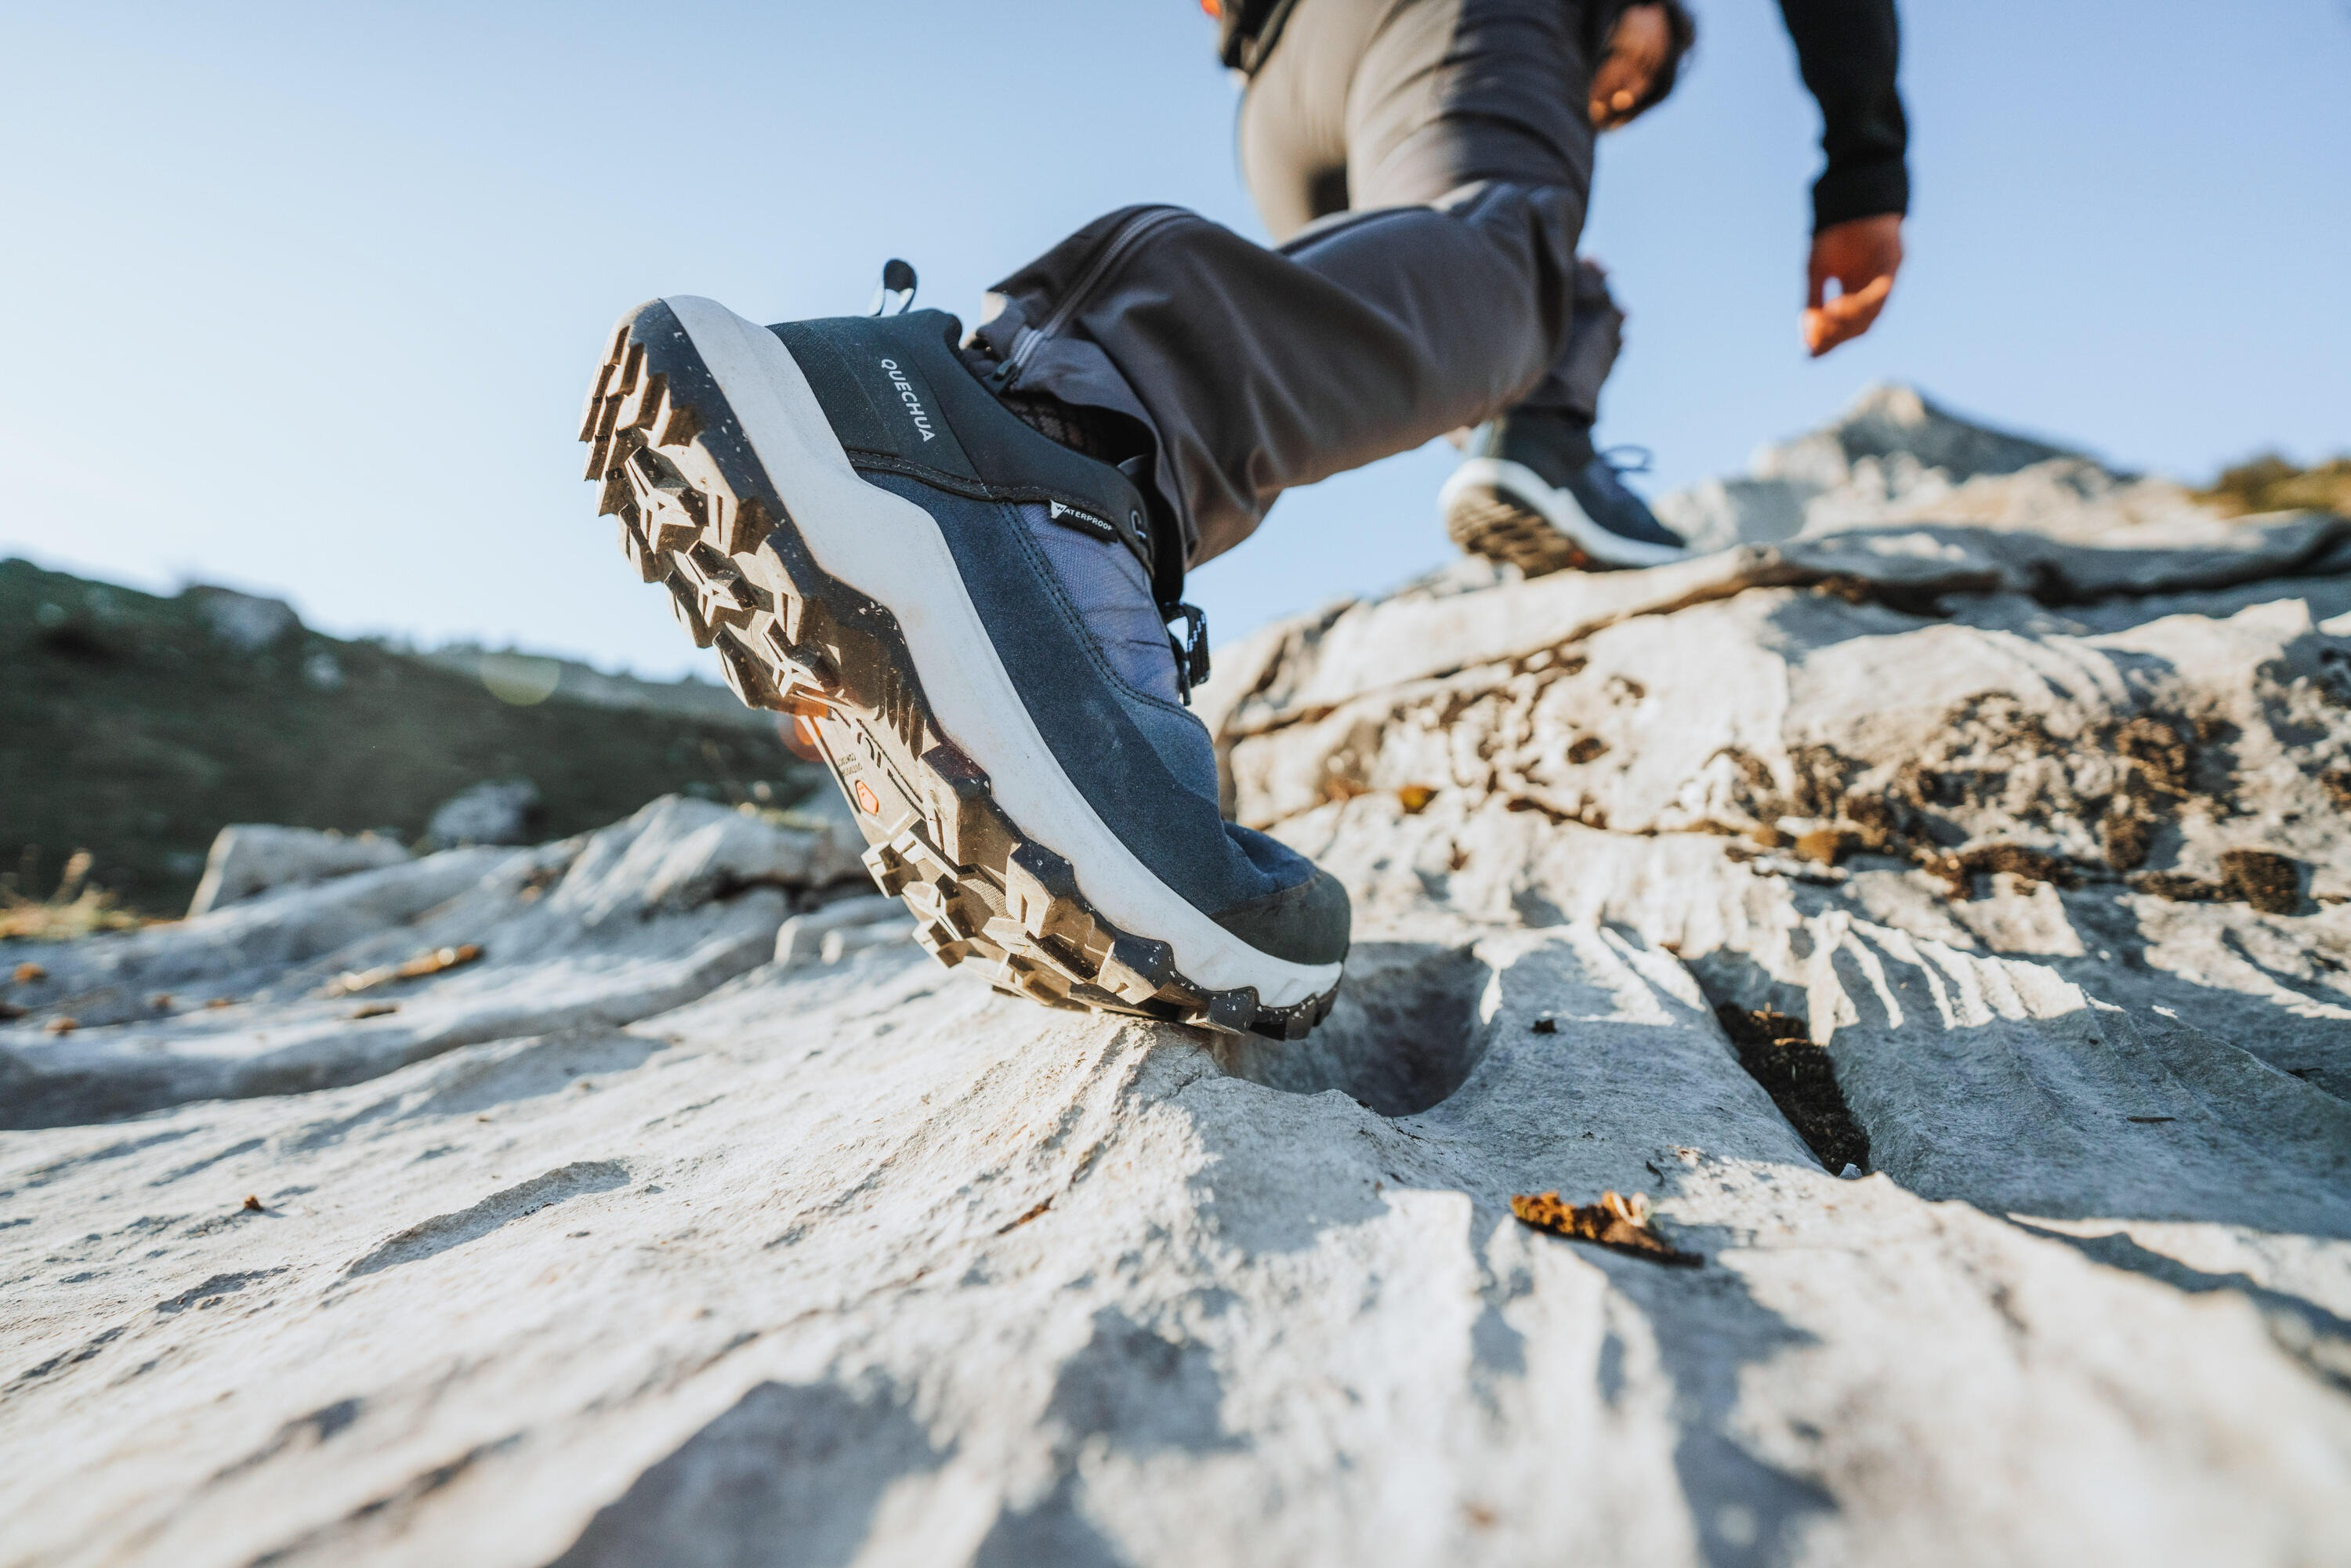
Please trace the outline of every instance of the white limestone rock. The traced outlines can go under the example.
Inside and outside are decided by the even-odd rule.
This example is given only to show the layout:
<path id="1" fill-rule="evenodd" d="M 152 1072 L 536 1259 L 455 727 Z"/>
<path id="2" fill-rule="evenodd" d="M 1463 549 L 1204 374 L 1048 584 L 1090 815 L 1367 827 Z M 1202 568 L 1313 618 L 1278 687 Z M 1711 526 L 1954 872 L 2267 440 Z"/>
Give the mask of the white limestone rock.
<path id="1" fill-rule="evenodd" d="M 781 968 L 811 963 L 834 964 L 852 952 L 893 941 L 912 941 L 913 925 L 901 900 L 876 894 L 841 899 L 786 921 L 777 934 L 773 961 Z"/>
<path id="2" fill-rule="evenodd" d="M 453 851 L 235 904 L 178 925 L 37 950 L 0 1044 L 0 1532 L 9 1563 L 2305 1563 L 2351 1559 L 2351 591 L 2334 520 L 2121 522 L 2126 502 L 2036 444 L 1959 430 L 1889 393 L 1766 477 L 1813 490 L 1786 539 L 1656 571 L 1525 582 L 1469 564 L 1380 602 L 1337 606 L 1224 653 L 1203 700 L 1242 810 L 1344 879 L 1359 914 L 1349 981 L 1327 1023 L 1296 1046 L 1040 1009 L 926 960 L 890 904 L 855 894 L 856 844 L 820 817 L 778 822 L 674 799 L 565 844 Z M 1517 1194 L 1643 1194 L 1687 1269 L 1541 1234 L 1510 1217 Z M 1867 1174 L 1838 1180 L 1805 1137 L 1829 1102 L 1792 1092 L 1802 1071 L 1835 1086 Z M 409 958 L 470 946 L 471 962 L 329 994 Z"/>
<path id="3" fill-rule="evenodd" d="M 1725 1046 L 1687 970 L 1640 938 L 1590 925 L 1499 933 L 1405 984 L 1453 988 L 1452 1092 L 1418 1113 L 1381 1113 L 1350 1096 L 1345 1040 L 1320 1093 L 1233 1077 L 1186 1031 L 1041 1013 L 905 953 L 856 957 L 852 974 L 763 969 L 648 1023 L 471 1045 L 371 1082 L 305 1095 L 187 1105 L 131 1125 L 14 1134 L 0 1258 L 33 1308 L 8 1333 L 17 1361 L 0 1500 L 24 1559 L 648 1563 L 763 1560 L 1191 1563 L 1804 1560 L 2324 1560 L 2345 1542 L 2351 1410 L 2266 1312 L 2339 1348 L 2342 1323 L 2280 1286 L 2183 1288 L 2135 1264 L 2155 1234 L 2071 1230 L 1821 1172 Z M 1529 1232 L 1503 1207 L 1513 1191 L 1649 1191 L 1671 1236 L 1707 1261 L 1677 1270 Z M 1369 1031 L 1352 1051 L 1374 1075 L 1393 1038 Z"/>
<path id="4" fill-rule="evenodd" d="M 461 791 L 434 810 L 424 837 L 434 846 L 445 849 L 467 845 L 517 845 L 533 841 L 538 835 L 540 793 L 536 784 L 528 779 L 482 781 Z"/>
<path id="5" fill-rule="evenodd" d="M 211 846 L 204 873 L 187 913 L 191 919 L 276 888 L 305 885 L 330 878 L 402 862 L 409 858 L 408 851 L 394 840 L 371 832 L 349 836 L 335 831 L 259 824 L 236 824 L 223 829 Z"/>
<path id="6" fill-rule="evenodd" d="M 106 1119 L 193 1099 L 287 1093 L 363 1079 L 472 1041 L 628 1021 L 682 1004 L 768 959 L 792 905 L 863 869 L 826 834 L 779 828 L 712 803 L 668 796 L 601 832 L 527 851 L 455 850 L 121 938 L 45 949 L 30 959 L 47 972 L 37 987 L 19 988 L 34 1009 L 15 1027 L 0 1026 L 0 1126 L 32 1126 Z M 479 953 L 416 979 L 382 978 L 354 990 L 349 980 L 434 954 Z M 71 1033 L 45 1031 L 60 1016 L 76 1019 Z"/>

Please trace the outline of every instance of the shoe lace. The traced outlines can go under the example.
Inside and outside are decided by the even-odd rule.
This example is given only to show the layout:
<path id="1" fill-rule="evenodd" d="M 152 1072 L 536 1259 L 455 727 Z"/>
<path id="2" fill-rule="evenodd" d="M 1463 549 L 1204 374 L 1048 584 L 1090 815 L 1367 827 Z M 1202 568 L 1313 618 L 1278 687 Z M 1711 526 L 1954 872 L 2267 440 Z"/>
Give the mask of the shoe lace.
<path id="1" fill-rule="evenodd" d="M 1625 444 L 1601 450 L 1597 455 L 1600 460 L 1619 476 L 1628 474 L 1649 474 L 1654 467 L 1654 452 L 1646 446 L 1635 444 Z"/>
<path id="2" fill-rule="evenodd" d="M 1194 688 L 1208 680 L 1211 669 L 1204 613 L 1197 606 L 1180 601 L 1171 605 L 1160 605 L 1163 621 L 1183 621 L 1186 633 L 1181 640 L 1170 632 L 1169 642 L 1176 657 L 1179 695 L 1188 707 Z"/>

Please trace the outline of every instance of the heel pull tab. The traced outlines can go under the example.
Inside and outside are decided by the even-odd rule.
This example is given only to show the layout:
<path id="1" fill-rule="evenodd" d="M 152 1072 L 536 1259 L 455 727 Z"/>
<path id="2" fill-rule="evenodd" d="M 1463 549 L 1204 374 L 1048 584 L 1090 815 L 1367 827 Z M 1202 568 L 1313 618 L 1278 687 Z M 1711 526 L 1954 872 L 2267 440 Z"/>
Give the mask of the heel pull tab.
<path id="1" fill-rule="evenodd" d="M 869 316 L 903 315 L 912 308 L 917 288 L 917 276 L 914 268 L 903 259 L 892 258 L 886 262 L 869 309 Z M 886 308 L 894 302 L 895 310 Z"/>
<path id="2" fill-rule="evenodd" d="M 1209 678 L 1211 670 L 1205 614 L 1199 608 L 1187 602 L 1159 605 L 1164 621 L 1183 621 L 1186 633 L 1180 639 L 1171 632 L 1169 641 L 1176 658 L 1179 694 L 1185 706 L 1190 706 L 1192 691 Z"/>

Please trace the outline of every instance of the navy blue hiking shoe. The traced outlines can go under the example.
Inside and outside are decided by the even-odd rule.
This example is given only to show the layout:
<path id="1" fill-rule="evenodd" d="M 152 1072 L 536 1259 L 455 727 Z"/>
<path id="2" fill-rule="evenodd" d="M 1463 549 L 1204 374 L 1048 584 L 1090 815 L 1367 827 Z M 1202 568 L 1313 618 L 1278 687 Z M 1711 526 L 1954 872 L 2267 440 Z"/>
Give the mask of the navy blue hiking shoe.
<path id="1" fill-rule="evenodd" d="M 827 760 L 871 846 L 864 859 L 879 885 L 913 909 L 923 946 L 945 964 L 981 963 L 998 987 L 1041 1000 L 1296 1040 L 1329 1010 L 1349 942 L 1349 902 L 1338 883 L 1274 840 L 1221 821 L 1211 737 L 1182 701 L 1207 664 L 1197 628 L 1182 661 L 1167 632 L 1181 559 L 1128 473 L 1048 439 L 1001 404 L 958 354 L 959 322 L 937 310 L 758 326 L 706 299 L 681 297 L 644 304 L 620 322 L 590 395 L 582 432 L 603 512 L 618 515 L 622 549 L 645 581 L 663 583 L 696 643 L 716 646 L 728 683 L 747 705 L 789 714 Z"/>
<path id="2" fill-rule="evenodd" d="M 1591 570 L 1650 567 L 1687 558 L 1686 541 L 1659 523 L 1646 504 L 1623 483 L 1619 469 L 1592 446 L 1589 424 L 1555 415 L 1522 412 L 1481 427 L 1468 456 L 1441 489 L 1439 502 L 1450 538 L 1468 552 L 1519 566 L 1529 578 L 1569 568 Z"/>

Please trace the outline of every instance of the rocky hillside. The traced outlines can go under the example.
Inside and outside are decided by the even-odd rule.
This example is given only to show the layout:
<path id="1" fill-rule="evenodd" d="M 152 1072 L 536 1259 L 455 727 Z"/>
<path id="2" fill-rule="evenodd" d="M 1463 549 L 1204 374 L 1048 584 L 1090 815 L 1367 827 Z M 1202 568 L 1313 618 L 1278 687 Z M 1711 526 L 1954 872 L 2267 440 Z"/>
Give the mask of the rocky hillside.
<path id="1" fill-rule="evenodd" d="M 1208 700 L 1237 808 L 1343 874 L 1361 913 L 1350 980 L 1330 1021 L 1300 1046 L 1042 1010 L 925 959 L 836 836 L 683 799 L 538 849 L 465 849 L 252 895 L 180 926 L 28 949 L 0 1037 L 0 1562 L 566 1563 L 2320 1563 L 2351 1555 L 2351 522 L 2311 513 L 2220 520 L 2174 489 L 1958 423 L 1896 392 L 1676 507 L 1713 520 L 1719 554 L 1655 571 L 1522 581 L 1465 571 L 1306 619 L 1223 653 Z"/>
<path id="2" fill-rule="evenodd" d="M 483 780 L 529 779 L 538 803 L 527 824 L 532 838 L 573 834 L 611 821 L 662 792 L 689 789 L 726 800 L 789 799 L 812 781 L 767 725 L 745 723 L 746 712 L 720 687 L 632 682 L 555 661 L 464 649 L 421 656 L 315 632 L 280 601 L 199 586 L 168 600 L 6 559 L 0 566 L 0 859 L 20 898 L 50 894 L 75 851 L 90 853 L 89 879 L 150 915 L 176 915 L 186 909 L 214 835 L 232 821 L 285 823 L 417 840 L 442 802 Z"/>

